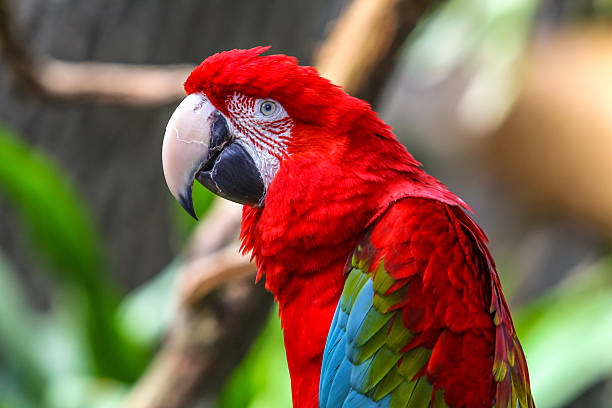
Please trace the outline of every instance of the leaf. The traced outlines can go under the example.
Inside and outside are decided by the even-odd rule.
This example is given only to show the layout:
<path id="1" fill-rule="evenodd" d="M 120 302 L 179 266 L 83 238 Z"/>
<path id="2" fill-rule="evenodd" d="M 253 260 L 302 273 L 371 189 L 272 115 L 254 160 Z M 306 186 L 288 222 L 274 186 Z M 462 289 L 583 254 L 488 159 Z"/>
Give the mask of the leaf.
<path id="1" fill-rule="evenodd" d="M 177 306 L 174 294 L 174 283 L 180 262 L 175 260 L 154 278 L 129 294 L 120 305 L 117 314 L 117 322 L 122 331 L 134 341 L 148 347 L 155 347 L 170 323 Z"/>
<path id="2" fill-rule="evenodd" d="M 9 200 L 29 231 L 30 238 L 35 242 L 37 250 L 52 264 L 55 275 L 63 281 L 73 282 L 92 291 L 111 291 L 112 287 L 104 271 L 106 267 L 101 249 L 102 245 L 84 204 L 68 182 L 68 177 L 46 158 L 32 150 L 15 136 L 0 128 L 0 189 Z"/>
<path id="3" fill-rule="evenodd" d="M 54 298 L 70 306 L 73 319 L 84 322 L 82 326 L 74 326 L 88 342 L 87 348 L 96 372 L 125 380 L 135 379 L 146 363 L 135 358 L 143 353 L 128 342 L 115 327 L 114 313 L 118 303 L 118 290 L 108 274 L 101 241 L 83 202 L 61 170 L 42 154 L 33 150 L 15 136 L 0 127 L 0 193 L 9 200 L 23 225 L 28 232 L 27 236 L 33 244 L 35 259 L 42 265 L 41 270 L 49 271 L 60 294 Z"/>
<path id="4" fill-rule="evenodd" d="M 515 314 L 515 320 L 517 331 L 525 352 L 528 363 L 534 400 L 539 408 L 550 408 L 566 406 L 578 396 L 596 383 L 612 375 L 612 354 L 610 346 L 612 342 L 612 258 L 608 257 L 558 287 L 546 295 L 539 298 Z"/>
<path id="5" fill-rule="evenodd" d="M 107 379 L 96 378 L 77 376 L 65 376 L 54 380 L 50 384 L 46 393 L 44 403 L 46 407 L 53 408 L 119 408 L 127 393 L 127 387 L 123 384 Z"/>
<path id="6" fill-rule="evenodd" d="M 8 377 L 0 368 L 0 408 L 40 408 L 40 402 L 32 400 L 33 396 L 25 393 L 13 383 L 13 378 L 9 373 Z"/>
<path id="7" fill-rule="evenodd" d="M 40 398 L 44 386 L 45 376 L 44 369 L 40 366 L 38 358 L 39 355 L 35 339 L 32 335 L 32 327 L 37 327 L 40 318 L 25 299 L 23 292 L 17 281 L 15 272 L 0 253 L 0 353 L 4 367 L 11 378 L 0 379 L 1 388 L 8 391 L 8 380 L 14 383 L 12 395 L 13 400 L 18 395 L 23 395 L 23 400 Z M 0 392 L 0 402 L 8 398 L 7 394 Z"/>

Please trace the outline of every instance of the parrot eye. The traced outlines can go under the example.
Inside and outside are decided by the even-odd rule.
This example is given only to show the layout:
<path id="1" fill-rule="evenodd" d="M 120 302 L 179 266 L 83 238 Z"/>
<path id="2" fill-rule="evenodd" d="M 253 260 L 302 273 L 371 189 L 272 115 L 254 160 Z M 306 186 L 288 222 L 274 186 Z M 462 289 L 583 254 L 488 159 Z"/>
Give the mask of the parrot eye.
<path id="1" fill-rule="evenodd" d="M 269 116 L 273 115 L 276 111 L 277 109 L 277 104 L 273 101 L 269 100 L 265 100 L 261 103 L 260 108 L 260 112 L 265 116 Z"/>

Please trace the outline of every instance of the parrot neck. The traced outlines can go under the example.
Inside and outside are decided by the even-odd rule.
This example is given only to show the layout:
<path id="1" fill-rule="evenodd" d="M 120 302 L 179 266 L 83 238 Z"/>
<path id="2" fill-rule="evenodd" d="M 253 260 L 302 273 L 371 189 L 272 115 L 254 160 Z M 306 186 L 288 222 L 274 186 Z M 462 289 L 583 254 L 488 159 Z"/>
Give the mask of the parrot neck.
<path id="1" fill-rule="evenodd" d="M 323 351 L 333 316 L 344 285 L 346 264 L 351 253 L 372 221 L 395 201 L 408 196 L 433 198 L 455 205 L 462 205 L 461 201 L 436 180 L 422 171 L 419 165 L 383 124 L 376 117 L 374 123 L 384 128 L 368 132 L 368 123 L 355 126 L 363 130 L 361 134 L 351 134 L 351 139 L 336 138 L 325 159 L 315 154 L 296 154 L 283 162 L 274 180 L 269 186 L 264 207 L 259 209 L 244 206 L 241 237 L 244 251 L 252 250 L 258 269 L 258 279 L 266 272 L 266 288 L 272 292 L 279 304 L 288 362 L 292 381 L 293 403 L 295 408 L 318 407 L 318 389 Z"/>

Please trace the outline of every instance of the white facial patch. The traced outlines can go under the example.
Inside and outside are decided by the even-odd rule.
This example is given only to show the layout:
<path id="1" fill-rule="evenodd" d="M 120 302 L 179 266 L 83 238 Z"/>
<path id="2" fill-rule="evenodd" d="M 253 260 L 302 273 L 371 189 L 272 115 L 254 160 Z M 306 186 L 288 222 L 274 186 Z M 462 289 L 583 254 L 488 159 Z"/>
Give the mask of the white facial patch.
<path id="1" fill-rule="evenodd" d="M 228 120 L 229 129 L 236 139 L 249 153 L 260 170 L 266 188 L 271 182 L 279 168 L 280 160 L 287 155 L 287 146 L 290 139 L 294 123 L 280 103 L 270 99 L 257 99 L 236 93 L 227 98 L 226 104 L 229 115 Z"/>

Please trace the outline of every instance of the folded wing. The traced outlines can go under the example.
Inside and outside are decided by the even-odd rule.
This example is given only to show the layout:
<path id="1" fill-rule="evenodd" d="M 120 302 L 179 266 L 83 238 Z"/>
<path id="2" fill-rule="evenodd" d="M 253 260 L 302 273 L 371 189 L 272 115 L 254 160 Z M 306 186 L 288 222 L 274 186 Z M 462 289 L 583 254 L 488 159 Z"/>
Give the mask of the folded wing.
<path id="1" fill-rule="evenodd" d="M 502 295 L 494 265 L 485 245 L 485 235 L 462 210 L 430 199 L 407 198 L 396 203 L 373 224 L 348 262 L 346 283 L 329 332 L 322 365 L 318 405 L 323 408 L 358 407 L 382 408 L 411 407 L 533 407 L 526 364 Z"/>

